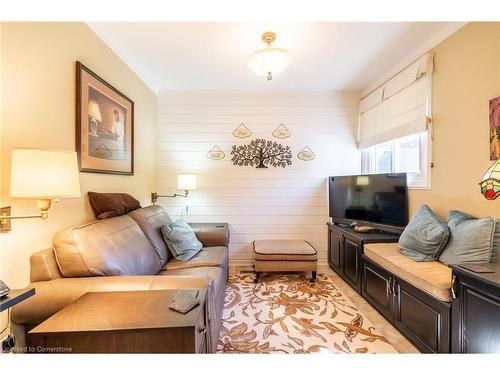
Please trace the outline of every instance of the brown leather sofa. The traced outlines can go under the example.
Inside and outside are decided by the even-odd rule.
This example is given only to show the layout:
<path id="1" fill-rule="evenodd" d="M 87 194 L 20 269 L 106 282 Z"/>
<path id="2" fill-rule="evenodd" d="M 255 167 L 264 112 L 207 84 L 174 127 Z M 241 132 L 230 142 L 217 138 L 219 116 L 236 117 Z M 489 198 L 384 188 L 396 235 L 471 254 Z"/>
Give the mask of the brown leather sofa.
<path id="1" fill-rule="evenodd" d="M 53 247 L 36 253 L 31 256 L 30 287 L 36 288 L 36 295 L 13 308 L 12 315 L 12 324 L 16 337 L 18 346 L 24 346 L 26 332 L 87 292 L 174 289 L 207 287 L 209 291 L 209 351 L 215 351 L 220 326 L 228 274 L 228 251 L 229 233 L 227 224 L 191 224 L 198 238 L 205 248 L 189 261 L 183 262 L 174 259 L 164 241 L 160 230 L 161 226 L 172 221 L 166 212 L 159 206 L 151 206 L 135 210 L 127 215 L 92 222 L 64 230 L 56 234 L 53 241 Z"/>

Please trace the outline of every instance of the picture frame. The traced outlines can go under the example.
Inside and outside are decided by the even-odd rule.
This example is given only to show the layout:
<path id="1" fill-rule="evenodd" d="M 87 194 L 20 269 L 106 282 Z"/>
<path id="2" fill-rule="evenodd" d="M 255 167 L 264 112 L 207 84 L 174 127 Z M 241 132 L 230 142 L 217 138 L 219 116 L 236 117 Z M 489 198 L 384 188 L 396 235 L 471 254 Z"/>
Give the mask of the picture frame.
<path id="1" fill-rule="evenodd" d="M 133 101 L 80 62 L 76 61 L 76 148 L 80 172 L 127 175 L 134 175 L 134 105 Z"/>
<path id="2" fill-rule="evenodd" d="M 492 161 L 500 159 L 500 96 L 494 98 L 489 101 L 489 126 L 490 160 Z"/>

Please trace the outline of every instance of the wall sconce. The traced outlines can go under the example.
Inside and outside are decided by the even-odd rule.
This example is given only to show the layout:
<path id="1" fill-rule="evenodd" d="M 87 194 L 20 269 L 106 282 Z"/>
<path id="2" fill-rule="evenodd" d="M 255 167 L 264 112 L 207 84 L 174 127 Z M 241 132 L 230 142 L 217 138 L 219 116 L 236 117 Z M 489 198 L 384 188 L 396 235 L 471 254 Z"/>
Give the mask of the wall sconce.
<path id="1" fill-rule="evenodd" d="M 57 151 L 28 148 L 16 148 L 12 150 L 10 192 L 11 198 L 30 199 L 36 199 L 40 213 L 35 215 L 10 216 L 11 207 L 2 207 L 0 213 L 0 232 L 10 232 L 10 220 L 15 219 L 40 218 L 46 220 L 52 201 L 62 198 L 80 197 L 80 189 L 77 156 L 76 152 L 70 151 Z"/>
<path id="2" fill-rule="evenodd" d="M 151 200 L 153 205 L 156 205 L 159 197 L 168 197 L 172 198 L 179 197 L 187 197 L 190 190 L 195 190 L 197 187 L 197 182 L 196 175 L 184 174 L 178 176 L 177 189 L 186 191 L 184 194 L 162 195 L 160 195 L 155 192 L 151 193 Z"/>

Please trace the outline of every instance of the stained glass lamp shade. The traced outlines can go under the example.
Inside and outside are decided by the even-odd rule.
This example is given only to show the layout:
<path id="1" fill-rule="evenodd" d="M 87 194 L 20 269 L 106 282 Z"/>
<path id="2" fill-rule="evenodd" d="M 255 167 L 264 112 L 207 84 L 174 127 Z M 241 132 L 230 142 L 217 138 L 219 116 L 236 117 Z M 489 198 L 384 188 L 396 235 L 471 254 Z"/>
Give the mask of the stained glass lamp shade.
<path id="1" fill-rule="evenodd" d="M 487 170 L 482 179 L 480 183 L 481 188 L 481 192 L 485 198 L 489 200 L 493 200 L 500 196 L 500 158 Z"/>

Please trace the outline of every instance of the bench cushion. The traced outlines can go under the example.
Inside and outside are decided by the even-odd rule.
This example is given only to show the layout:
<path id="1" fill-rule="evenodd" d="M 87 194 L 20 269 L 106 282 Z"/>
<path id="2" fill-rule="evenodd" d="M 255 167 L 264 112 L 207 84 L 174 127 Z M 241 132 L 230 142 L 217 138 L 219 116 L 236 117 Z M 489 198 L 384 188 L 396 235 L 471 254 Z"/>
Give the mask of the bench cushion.
<path id="1" fill-rule="evenodd" d="M 365 256 L 373 261 L 383 268 L 400 278 L 440 300 L 448 302 L 451 301 L 451 269 L 445 265 L 437 261 L 425 262 L 417 262 L 400 253 L 397 243 L 378 243 L 374 244 L 368 244 L 364 245 L 364 252 Z"/>
<path id="2" fill-rule="evenodd" d="M 253 245 L 255 260 L 273 260 L 296 261 L 313 261 L 317 260 L 317 250 L 307 242 L 302 240 L 259 240 L 253 242 Z"/>

